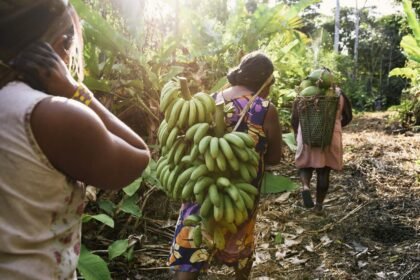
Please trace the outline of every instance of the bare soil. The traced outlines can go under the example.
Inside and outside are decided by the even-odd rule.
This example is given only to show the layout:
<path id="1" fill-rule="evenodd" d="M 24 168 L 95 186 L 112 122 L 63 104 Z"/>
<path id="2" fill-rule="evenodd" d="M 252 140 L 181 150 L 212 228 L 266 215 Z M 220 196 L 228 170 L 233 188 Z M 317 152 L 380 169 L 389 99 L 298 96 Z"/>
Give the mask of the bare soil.
<path id="1" fill-rule="evenodd" d="M 389 113 L 365 113 L 356 116 L 351 124 L 344 129 L 343 139 L 345 150 L 345 169 L 341 172 L 332 172 L 330 192 L 326 198 L 323 215 L 317 215 L 311 210 L 303 209 L 299 191 L 264 196 L 260 202 L 260 211 L 256 228 L 257 245 L 251 279 L 420 279 L 420 134 L 398 134 L 386 133 Z M 122 259 L 117 258 L 109 264 L 113 279 L 172 279 L 172 275 L 167 267 L 166 262 L 178 206 L 169 202 L 161 192 L 152 190 L 144 194 L 144 217 L 136 228 L 137 232 L 130 232 L 130 227 L 126 227 L 118 233 L 119 237 L 133 233 L 139 241 L 134 256 L 134 261 L 128 263 Z M 199 279 L 234 279 L 232 269 L 214 264 L 206 275 L 202 275 Z M 298 182 L 291 152 L 287 152 L 285 161 L 276 167 L 276 171 Z M 85 243 L 89 244 L 98 239 L 94 229 L 85 229 Z M 110 236 L 101 240 L 105 243 L 114 237 Z M 120 221 L 127 225 L 130 221 Z"/>

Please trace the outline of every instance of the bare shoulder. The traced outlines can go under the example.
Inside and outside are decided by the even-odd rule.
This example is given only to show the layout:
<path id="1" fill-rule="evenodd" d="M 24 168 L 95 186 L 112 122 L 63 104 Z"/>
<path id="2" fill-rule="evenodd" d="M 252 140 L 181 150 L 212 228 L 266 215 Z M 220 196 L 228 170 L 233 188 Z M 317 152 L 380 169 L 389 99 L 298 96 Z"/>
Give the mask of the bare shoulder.
<path id="1" fill-rule="evenodd" d="M 74 133 L 73 129 L 80 132 L 82 131 L 87 132 L 93 128 L 104 128 L 103 124 L 99 117 L 90 109 L 86 106 L 76 101 L 61 97 L 52 97 L 43 100 L 37 105 L 32 113 L 31 120 L 31 124 L 35 130 L 45 125 L 52 129 L 57 129 Z"/>

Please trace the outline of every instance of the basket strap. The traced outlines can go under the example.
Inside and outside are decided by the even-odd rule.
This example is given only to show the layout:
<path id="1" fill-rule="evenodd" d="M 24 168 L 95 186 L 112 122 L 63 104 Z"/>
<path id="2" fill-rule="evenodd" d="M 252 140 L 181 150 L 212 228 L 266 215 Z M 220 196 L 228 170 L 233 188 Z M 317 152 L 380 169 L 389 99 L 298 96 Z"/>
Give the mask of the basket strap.
<path id="1" fill-rule="evenodd" d="M 269 85 L 273 79 L 274 78 L 273 75 L 270 75 L 255 95 L 252 96 L 246 105 L 243 109 L 240 114 L 240 117 L 233 130 L 234 131 L 236 131 L 239 126 L 242 122 L 244 118 L 244 117 L 249 110 L 251 106 L 255 100 L 259 95 L 265 87 Z"/>

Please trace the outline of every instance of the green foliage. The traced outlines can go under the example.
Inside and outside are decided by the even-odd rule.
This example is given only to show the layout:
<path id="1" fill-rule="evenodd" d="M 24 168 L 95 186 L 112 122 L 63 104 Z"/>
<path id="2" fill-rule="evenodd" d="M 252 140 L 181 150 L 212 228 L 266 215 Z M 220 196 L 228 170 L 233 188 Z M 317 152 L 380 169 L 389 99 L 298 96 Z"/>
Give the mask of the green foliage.
<path id="1" fill-rule="evenodd" d="M 261 191 L 262 194 L 276 193 L 288 191 L 291 191 L 299 187 L 298 186 L 295 182 L 292 181 L 288 178 L 280 175 L 276 175 L 272 173 L 268 172 L 265 172 L 264 174 L 262 186 Z"/>
<path id="2" fill-rule="evenodd" d="M 108 248 L 108 252 L 109 260 L 111 260 L 125 253 L 129 247 L 129 243 L 127 239 L 123 239 L 125 240 L 117 240 L 112 243 Z"/>
<path id="3" fill-rule="evenodd" d="M 82 218 L 82 222 L 87 222 L 93 219 L 98 221 L 112 228 L 114 228 L 114 221 L 112 218 L 105 214 L 99 214 L 95 215 L 83 214 Z"/>
<path id="4" fill-rule="evenodd" d="M 139 208 L 138 203 L 139 199 L 137 195 L 132 195 L 134 196 L 125 197 L 122 202 L 120 209 L 124 212 L 132 215 L 135 217 L 140 218 L 142 215 L 141 209 Z"/>
<path id="5" fill-rule="evenodd" d="M 297 149 L 297 145 L 294 133 L 293 132 L 289 132 L 291 133 L 283 134 L 282 137 L 283 141 L 288 147 L 292 152 L 296 152 Z"/>
<path id="6" fill-rule="evenodd" d="M 80 256 L 77 268 L 79 272 L 84 278 L 86 280 L 110 280 L 111 276 L 106 263 L 102 258 L 98 256 L 93 254 L 87 250 L 85 246 L 81 246 Z"/>
<path id="7" fill-rule="evenodd" d="M 403 37 L 400 44 L 404 54 L 408 59 L 408 60 L 404 68 L 394 68 L 389 74 L 389 76 L 397 76 L 407 78 L 410 82 L 410 86 L 406 91 L 407 94 L 405 100 L 402 101 L 400 105 L 395 108 L 398 113 L 400 121 L 402 121 L 405 126 L 420 124 L 420 24 L 413 10 L 411 1 L 407 0 L 403 0 L 403 5 L 409 27 L 411 28 L 413 35 L 410 34 Z M 414 119 L 413 123 L 408 123 L 408 114 L 414 115 Z"/>

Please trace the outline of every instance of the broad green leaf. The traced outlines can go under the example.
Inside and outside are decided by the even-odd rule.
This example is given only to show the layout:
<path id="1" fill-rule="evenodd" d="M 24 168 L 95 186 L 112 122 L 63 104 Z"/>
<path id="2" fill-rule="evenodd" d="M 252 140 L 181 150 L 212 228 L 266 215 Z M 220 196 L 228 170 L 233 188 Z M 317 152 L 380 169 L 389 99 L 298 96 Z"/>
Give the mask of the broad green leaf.
<path id="1" fill-rule="evenodd" d="M 265 172 L 264 175 L 262 186 L 261 193 L 265 194 L 272 193 L 276 193 L 294 190 L 294 189 L 298 188 L 298 185 L 294 182 L 288 178 L 280 175 L 273 175 L 275 174 L 269 172 Z"/>
<path id="2" fill-rule="evenodd" d="M 393 70 L 389 72 L 389 76 L 399 76 L 410 79 L 410 80 L 414 81 L 417 76 L 419 75 L 419 71 L 418 71 L 415 69 L 407 67 L 403 68 L 394 68 Z"/>
<path id="3" fill-rule="evenodd" d="M 122 240 L 118 240 L 114 242 L 108 247 L 108 251 L 109 259 L 111 260 L 123 254 L 127 250 L 128 246 L 128 240 L 126 239 Z"/>
<path id="4" fill-rule="evenodd" d="M 121 32 L 117 32 L 101 15 L 99 12 L 92 9 L 81 0 L 71 0 L 71 2 L 77 11 L 83 21 L 84 32 L 85 36 L 89 36 L 89 41 L 97 45 L 101 46 L 101 48 L 109 50 L 115 53 L 120 53 L 124 55 L 132 58 L 139 57 L 140 54 L 127 39 L 123 36 Z"/>
<path id="5" fill-rule="evenodd" d="M 102 200 L 98 201 L 98 206 L 109 215 L 112 216 L 113 216 L 114 212 L 114 210 L 116 207 L 114 203 L 112 201 L 108 200 Z"/>
<path id="6" fill-rule="evenodd" d="M 417 43 L 414 37 L 410 35 L 407 35 L 403 37 L 400 44 L 404 51 L 404 53 L 408 58 L 420 63 L 420 44 Z"/>
<path id="7" fill-rule="evenodd" d="M 418 45 L 420 46 L 420 25 L 419 21 L 416 17 L 416 15 L 413 9 L 412 8 L 412 1 L 407 0 L 403 0 L 403 7 L 405 12 L 407 16 L 407 21 L 409 25 L 412 30 Z"/>
<path id="8" fill-rule="evenodd" d="M 143 180 L 143 178 L 141 177 L 137 179 L 129 185 L 127 187 L 123 188 L 123 191 L 129 196 L 131 196 L 135 194 L 140 187 Z"/>
<path id="9" fill-rule="evenodd" d="M 132 261 L 134 257 L 134 246 L 133 246 L 129 248 L 128 251 L 125 252 L 124 255 L 126 258 L 128 262 Z"/>
<path id="10" fill-rule="evenodd" d="M 111 279 L 111 276 L 109 270 L 105 261 L 100 257 L 91 253 L 91 252 L 87 250 L 85 246 L 82 245 L 79 259 L 77 268 L 79 272 L 84 278 L 86 280 L 106 280 Z"/>
<path id="11" fill-rule="evenodd" d="M 112 228 L 114 228 L 114 220 L 109 216 L 105 214 L 100 214 L 94 215 L 84 214 L 82 217 L 82 222 L 84 223 L 89 221 L 92 219 L 94 219 L 101 222 L 106 225 Z"/>
<path id="12" fill-rule="evenodd" d="M 292 152 L 295 152 L 297 149 L 297 145 L 294 134 L 292 131 L 291 133 L 283 134 L 282 137 L 283 140 Z"/>
<path id="13" fill-rule="evenodd" d="M 126 198 L 123 202 L 121 206 L 121 210 L 126 213 L 130 214 L 138 218 L 142 216 L 142 214 L 141 210 L 137 204 L 137 199 L 138 199 L 136 195 L 133 195 L 133 196 Z"/>

